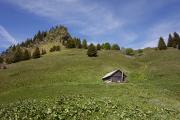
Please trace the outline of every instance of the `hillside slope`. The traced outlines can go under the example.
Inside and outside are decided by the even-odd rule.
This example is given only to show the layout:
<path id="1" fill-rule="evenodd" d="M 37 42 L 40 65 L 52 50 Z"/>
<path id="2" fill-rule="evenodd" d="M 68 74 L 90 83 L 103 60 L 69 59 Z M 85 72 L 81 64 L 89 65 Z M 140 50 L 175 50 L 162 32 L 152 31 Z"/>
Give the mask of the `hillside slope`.
<path id="1" fill-rule="evenodd" d="M 108 98 L 112 100 L 119 100 L 121 105 L 134 106 L 138 105 L 142 110 L 148 108 L 150 111 L 152 106 L 152 111 L 157 108 L 158 110 L 165 109 L 171 110 L 170 112 L 162 111 L 155 113 L 155 117 L 159 115 L 160 119 L 164 115 L 165 118 L 179 118 L 180 104 L 180 51 L 172 49 L 165 51 L 155 51 L 151 49 L 146 49 L 143 56 L 131 58 L 125 56 L 118 51 L 100 51 L 98 57 L 94 58 L 90 58 L 86 56 L 86 50 L 70 49 L 63 49 L 62 51 L 48 54 L 39 59 L 20 62 L 15 64 L 11 64 L 7 70 L 0 70 L 0 104 L 7 104 L 21 100 L 41 100 L 45 99 L 51 101 L 62 95 L 68 96 L 77 95 L 82 95 L 86 98 L 92 97 L 96 99 Z M 122 69 L 128 76 L 128 83 L 122 84 L 105 84 L 101 79 L 102 76 L 115 69 Z"/>

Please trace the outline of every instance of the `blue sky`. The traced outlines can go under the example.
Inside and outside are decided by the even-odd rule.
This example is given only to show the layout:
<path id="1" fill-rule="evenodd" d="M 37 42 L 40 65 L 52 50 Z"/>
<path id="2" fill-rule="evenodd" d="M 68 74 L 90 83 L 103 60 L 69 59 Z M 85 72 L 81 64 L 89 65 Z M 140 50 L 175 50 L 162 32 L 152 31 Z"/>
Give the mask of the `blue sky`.
<path id="1" fill-rule="evenodd" d="M 71 34 L 74 36 L 82 38 L 86 38 L 89 42 L 98 43 L 106 42 L 117 43 L 121 46 L 126 47 L 138 48 L 151 47 L 156 46 L 159 37 L 162 36 L 167 39 L 168 34 L 175 32 L 180 32 L 180 0 L 0 0 L 0 50 L 3 50 L 12 44 L 15 44 L 33 36 L 38 30 L 46 30 L 53 26 L 61 24 L 67 26 Z"/>

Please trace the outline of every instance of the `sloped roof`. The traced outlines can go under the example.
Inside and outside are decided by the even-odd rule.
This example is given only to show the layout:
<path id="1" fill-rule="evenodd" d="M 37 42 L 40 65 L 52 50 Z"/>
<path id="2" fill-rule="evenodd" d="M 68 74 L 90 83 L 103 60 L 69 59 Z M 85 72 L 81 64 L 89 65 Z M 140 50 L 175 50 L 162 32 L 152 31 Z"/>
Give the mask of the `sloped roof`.
<path id="1" fill-rule="evenodd" d="M 115 73 L 121 70 L 115 70 L 113 71 L 108 73 L 103 77 L 101 78 L 104 79 L 111 76 Z"/>

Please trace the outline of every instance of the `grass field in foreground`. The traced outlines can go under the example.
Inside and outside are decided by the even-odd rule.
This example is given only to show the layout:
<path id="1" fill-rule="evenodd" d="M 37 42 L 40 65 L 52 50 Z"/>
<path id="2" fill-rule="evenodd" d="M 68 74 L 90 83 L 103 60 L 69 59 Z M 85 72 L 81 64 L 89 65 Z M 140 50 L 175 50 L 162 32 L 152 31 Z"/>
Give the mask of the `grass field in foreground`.
<path id="1" fill-rule="evenodd" d="M 106 98 L 112 101 L 114 105 L 118 105 L 118 110 L 114 110 L 120 115 L 124 114 L 122 109 L 128 110 L 125 112 L 132 114 L 124 117 L 138 119 L 145 115 L 142 119 L 152 118 L 156 119 L 160 118 L 165 119 L 176 119 L 180 118 L 180 53 L 178 50 L 170 49 L 166 51 L 157 51 L 150 49 L 146 49 L 143 56 L 129 58 L 116 51 L 100 51 L 97 58 L 90 58 L 86 56 L 86 50 L 68 49 L 63 49 L 62 51 L 48 54 L 39 59 L 21 62 L 9 65 L 7 70 L 0 70 L 0 103 L 3 104 L 2 108 L 9 106 L 10 103 L 19 104 L 15 102 L 30 100 L 31 101 L 35 100 L 38 101 L 52 101 L 46 103 L 46 106 L 50 106 L 54 101 L 58 101 L 58 97 L 63 96 L 76 96 L 81 95 L 84 97 L 78 101 L 88 102 L 91 97 L 95 103 L 99 100 L 102 101 Z M 101 79 L 102 76 L 115 69 L 121 69 L 127 74 L 129 82 L 124 84 L 105 84 Z M 142 111 L 140 116 L 132 117 L 137 112 L 133 113 L 136 109 L 136 106 Z M 93 119 L 93 116 L 98 116 L 102 118 L 101 114 L 92 112 L 92 117 L 88 118 L 85 116 L 79 116 L 88 119 Z M 101 109 L 107 103 L 97 104 Z M 146 115 L 149 110 L 153 115 L 151 116 Z M 110 113 L 114 114 L 112 108 L 109 108 Z M 105 118 L 109 118 L 112 114 L 107 114 Z M 116 113 L 114 120 L 118 117 Z M 29 103 L 33 106 L 33 102 Z M 39 106 L 40 109 L 43 106 Z"/>

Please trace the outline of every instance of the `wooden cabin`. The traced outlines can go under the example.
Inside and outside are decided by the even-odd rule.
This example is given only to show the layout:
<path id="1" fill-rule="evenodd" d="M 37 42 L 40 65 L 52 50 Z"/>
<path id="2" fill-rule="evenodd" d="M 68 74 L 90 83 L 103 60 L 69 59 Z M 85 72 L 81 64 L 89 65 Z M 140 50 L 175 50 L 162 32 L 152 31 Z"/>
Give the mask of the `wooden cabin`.
<path id="1" fill-rule="evenodd" d="M 113 82 L 119 83 L 126 82 L 126 77 L 127 77 L 124 73 L 124 72 L 120 70 L 116 70 L 114 71 L 113 71 L 109 73 L 106 74 L 102 79 L 103 81 L 108 83 Z"/>

